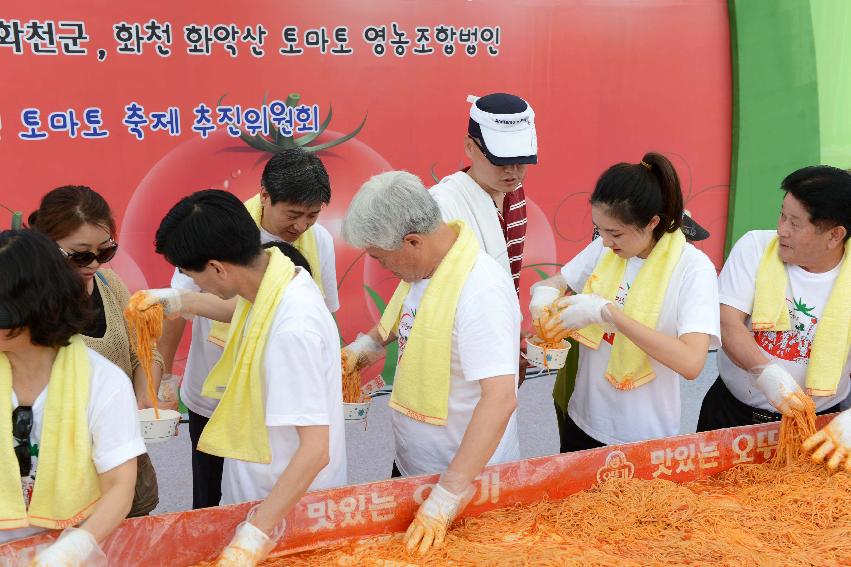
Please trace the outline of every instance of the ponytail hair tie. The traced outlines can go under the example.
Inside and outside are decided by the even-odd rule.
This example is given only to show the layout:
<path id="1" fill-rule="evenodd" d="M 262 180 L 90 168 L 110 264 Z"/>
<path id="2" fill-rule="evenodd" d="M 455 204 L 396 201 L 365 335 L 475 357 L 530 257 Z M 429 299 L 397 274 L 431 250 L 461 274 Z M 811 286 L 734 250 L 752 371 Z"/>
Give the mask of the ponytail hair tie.
<path id="1" fill-rule="evenodd" d="M 642 160 L 641 162 L 640 160 L 640 165 L 644 167 L 649 170 L 651 169 L 651 165 Z"/>

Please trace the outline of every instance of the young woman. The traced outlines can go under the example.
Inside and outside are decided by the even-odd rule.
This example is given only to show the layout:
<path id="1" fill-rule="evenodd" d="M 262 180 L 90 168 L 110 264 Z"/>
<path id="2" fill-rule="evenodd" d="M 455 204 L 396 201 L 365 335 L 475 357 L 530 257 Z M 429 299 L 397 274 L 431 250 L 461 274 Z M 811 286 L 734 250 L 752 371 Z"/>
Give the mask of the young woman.
<path id="1" fill-rule="evenodd" d="M 574 337 L 580 344 L 579 365 L 575 389 L 569 401 L 567 414 L 559 423 L 563 451 L 573 451 L 678 434 L 680 421 L 679 380 L 696 378 L 703 368 L 708 350 L 720 346 L 718 290 L 715 268 L 707 256 L 687 242 L 682 230 L 683 198 L 676 172 L 669 160 L 660 154 L 648 153 L 637 164 L 619 163 L 609 168 L 600 178 L 590 199 L 593 221 L 601 235 L 561 269 L 561 274 L 534 285 L 530 309 L 534 318 L 539 318 L 544 334 Z M 545 307 L 550 307 L 550 317 L 543 317 Z"/>
<path id="2" fill-rule="evenodd" d="M 56 243 L 61 253 L 82 279 L 88 296 L 82 300 L 93 306 L 96 316 L 93 324 L 81 332 L 85 343 L 124 371 L 127 377 L 131 378 L 139 408 L 151 407 L 152 403 L 147 393 L 147 380 L 132 347 L 123 313 L 129 299 L 127 287 L 113 271 L 101 267 L 115 256 L 118 246 L 114 240 L 115 224 L 109 206 L 102 196 L 86 186 L 63 186 L 49 192 L 43 197 L 39 209 L 29 216 L 29 225 L 45 234 Z M 136 493 L 130 517 L 149 514 L 158 505 L 158 489 L 155 471 L 148 454 L 139 457 Z M 162 375 L 162 359 L 156 350 L 154 354 L 153 377 L 156 392 Z"/>
<path id="3" fill-rule="evenodd" d="M 78 333 L 89 326 L 94 317 L 81 283 L 53 242 L 35 230 L 0 231 L 0 397 L 6 398 L 0 409 L 0 543 L 29 536 L 42 530 L 68 527 L 54 544 L 39 553 L 32 565 L 39 567 L 58 565 L 106 565 L 106 559 L 98 545 L 117 527 L 131 509 L 136 475 L 136 458 L 146 452 L 136 416 L 136 402 L 129 382 L 118 367 L 86 346 Z"/>

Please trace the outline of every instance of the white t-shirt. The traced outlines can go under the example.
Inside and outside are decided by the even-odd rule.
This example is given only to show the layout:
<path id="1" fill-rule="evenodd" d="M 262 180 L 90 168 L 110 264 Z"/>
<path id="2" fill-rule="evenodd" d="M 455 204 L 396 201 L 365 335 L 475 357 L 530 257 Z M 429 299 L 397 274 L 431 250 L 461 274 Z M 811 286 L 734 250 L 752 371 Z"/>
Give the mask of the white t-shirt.
<path id="1" fill-rule="evenodd" d="M 276 309 L 264 352 L 263 374 L 265 383 L 266 421 L 272 457 L 270 465 L 225 458 L 222 485 L 222 505 L 262 499 L 268 495 L 299 447 L 298 426 L 329 425 L 330 463 L 317 475 L 309 490 L 316 490 L 346 485 L 347 470 L 339 339 L 335 323 L 315 283 L 305 270 L 297 269 L 297 274 L 290 283 Z"/>
<path id="2" fill-rule="evenodd" d="M 680 399 L 680 374 L 650 358 L 651 366 L 656 375 L 655 379 L 632 390 L 618 390 L 605 377 L 615 334 L 605 334 L 597 351 L 580 345 L 579 362 L 576 385 L 568 406 L 568 414 L 585 433 L 602 443 L 619 444 L 679 434 L 681 408 Z M 690 333 L 710 334 L 709 350 L 720 347 L 720 330 L 717 276 L 713 264 L 705 254 L 687 243 L 671 276 L 656 329 L 674 338 Z M 596 239 L 562 268 L 561 272 L 571 290 L 580 293 L 604 251 L 603 239 Z M 634 256 L 628 260 L 624 277 L 616 297 L 617 304 L 622 308 L 629 289 L 645 260 Z"/>
<path id="3" fill-rule="evenodd" d="M 395 439 L 397 469 L 405 476 L 443 472 L 455 456 L 481 394 L 480 379 L 508 375 L 514 376 L 516 387 L 519 358 L 519 339 L 520 315 L 518 300 L 511 278 L 494 259 L 481 251 L 462 289 L 456 310 L 451 345 L 450 389 L 448 403 L 447 426 L 432 425 L 415 420 L 397 411 L 391 412 Z M 417 308 L 430 280 L 413 283 L 404 303 L 399 325 L 399 358 L 403 357 L 405 345 L 415 320 Z M 494 464 L 520 459 L 516 413 L 511 416 L 502 438 L 488 464 Z"/>
<path id="4" fill-rule="evenodd" d="M 197 414 L 209 418 L 217 405 L 218 400 L 202 396 L 201 391 L 207 376 L 222 354 L 222 349 L 208 340 L 212 324 L 211 320 L 203 317 L 193 317 L 192 322 L 192 337 L 180 393 L 181 399 L 188 409 Z M 339 309 L 339 305 L 336 278 L 335 256 L 332 237 L 324 227 L 316 223 L 314 227 L 320 259 L 323 286 L 326 290 L 324 300 L 328 309 L 333 312 Z M 198 292 L 202 290 L 194 284 L 193 280 L 176 269 L 171 282 L 172 288 Z M 260 228 L 261 240 L 263 244 L 281 239 Z"/>
<path id="5" fill-rule="evenodd" d="M 137 415 L 137 403 L 130 380 L 122 370 L 93 350 L 87 349 L 91 367 L 90 396 L 87 410 L 88 424 L 92 439 L 92 458 L 98 474 L 103 474 L 131 459 L 146 452 Z M 33 426 L 30 437 L 30 442 L 33 447 L 40 445 L 40 436 L 49 385 L 37 397 L 33 405 Z M 39 527 L 29 527 L 12 530 L 0 530 L 0 543 L 33 535 L 46 529 Z M 28 506 L 31 498 L 37 471 L 38 457 L 33 456 L 30 476 L 22 479 L 22 488 Z M 13 410 L 20 404 L 13 390 L 11 398 L 11 406 Z"/>
<path id="6" fill-rule="evenodd" d="M 763 331 L 753 333 L 755 341 L 769 358 L 779 364 L 793 376 L 802 388 L 806 389 L 806 373 L 812 345 L 821 316 L 840 271 L 841 263 L 826 273 L 811 273 L 796 265 L 785 265 L 788 281 L 786 299 L 792 330 L 783 332 Z M 756 274 L 765 249 L 777 233 L 772 230 L 754 230 L 743 235 L 734 246 L 722 270 L 719 281 L 721 302 L 749 315 L 753 308 Z M 748 373 L 739 367 L 722 351 L 718 355 L 718 364 L 720 376 L 731 393 L 740 401 L 752 407 L 775 411 L 763 393 L 753 385 Z M 836 394 L 830 397 L 813 397 L 818 411 L 829 408 L 845 399 L 851 389 L 851 353 L 849 351 Z M 744 324 L 750 329 L 751 320 L 748 315 Z"/>

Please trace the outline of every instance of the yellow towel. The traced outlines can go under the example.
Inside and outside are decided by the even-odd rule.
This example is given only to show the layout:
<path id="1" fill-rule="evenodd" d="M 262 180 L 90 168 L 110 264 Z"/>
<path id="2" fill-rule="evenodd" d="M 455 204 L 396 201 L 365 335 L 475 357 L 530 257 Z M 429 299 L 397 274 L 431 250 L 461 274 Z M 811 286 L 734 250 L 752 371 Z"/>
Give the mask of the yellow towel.
<path id="1" fill-rule="evenodd" d="M 44 412 L 35 485 L 28 511 L 23 498 L 18 462 L 14 452 L 11 425 L 12 370 L 6 354 L 0 353 L 0 454 L 0 529 L 11 529 L 32 526 L 59 529 L 78 524 L 90 515 L 101 494 L 98 474 L 92 460 L 92 443 L 88 422 L 88 407 L 91 370 L 87 350 L 81 336 L 75 335 L 70 340 L 70 346 L 60 348 L 52 367 Z"/>
<path id="2" fill-rule="evenodd" d="M 631 318 L 651 328 L 656 328 L 667 288 L 674 269 L 681 257 L 686 241 L 684 234 L 678 230 L 664 235 L 657 243 L 636 276 L 625 301 L 624 313 Z M 633 389 L 656 378 L 647 354 L 621 333 L 616 333 L 605 376 L 614 387 L 623 390 Z M 628 262 L 609 250 L 604 253 L 583 288 L 582 293 L 592 293 L 614 301 Z M 575 331 L 573 337 L 584 345 L 596 350 L 600 345 L 604 332 L 600 325 L 592 325 Z"/>
<path id="3" fill-rule="evenodd" d="M 419 421 L 435 425 L 446 425 L 447 421 L 450 382 L 451 344 L 456 309 L 463 286 L 476 260 L 479 250 L 478 242 L 470 229 L 460 220 L 448 224 L 459 234 L 457 239 L 434 273 L 424 293 L 402 357 L 396 370 L 393 390 L 389 404 L 391 408 Z M 410 288 L 410 283 L 400 282 L 384 312 L 378 327 L 379 333 L 384 340 L 397 328 L 404 300 Z"/>
<path id="4" fill-rule="evenodd" d="M 753 331 L 761 331 L 772 330 L 783 331 L 792 329 L 788 310 L 786 304 L 786 292 L 788 280 L 783 262 L 779 259 L 779 239 L 775 236 L 765 250 L 758 267 L 755 283 L 755 292 L 751 325 Z"/>
<path id="5" fill-rule="evenodd" d="M 325 294 L 322 281 L 318 247 L 313 227 L 310 227 L 291 244 L 305 257 L 309 265 L 312 276 L 324 298 Z M 228 334 L 228 323 L 214 321 L 211 326 L 211 330 L 208 337 L 208 341 L 223 348 Z M 259 193 L 243 203 L 259 228 L 261 226 L 262 214 L 262 207 Z"/>
<path id="6" fill-rule="evenodd" d="M 222 356 L 207 377 L 202 390 L 203 396 L 222 399 L 204 429 L 198 443 L 198 450 L 217 456 L 267 464 L 272 461 L 265 421 L 264 378 L 261 372 L 267 337 L 278 305 L 295 272 L 295 265 L 275 247 L 265 251 L 269 256 L 269 263 L 263 277 L 254 303 L 239 297 Z"/>
<path id="7" fill-rule="evenodd" d="M 831 396 L 835 394 L 851 345 L 851 246 L 846 242 L 844 258 L 839 274 L 820 319 L 812 347 L 806 375 L 806 387 L 811 396 Z M 764 252 L 757 271 L 752 319 L 752 331 L 787 331 L 792 328 L 786 301 L 788 278 L 784 264 L 778 255 L 779 239 L 775 236 Z"/>

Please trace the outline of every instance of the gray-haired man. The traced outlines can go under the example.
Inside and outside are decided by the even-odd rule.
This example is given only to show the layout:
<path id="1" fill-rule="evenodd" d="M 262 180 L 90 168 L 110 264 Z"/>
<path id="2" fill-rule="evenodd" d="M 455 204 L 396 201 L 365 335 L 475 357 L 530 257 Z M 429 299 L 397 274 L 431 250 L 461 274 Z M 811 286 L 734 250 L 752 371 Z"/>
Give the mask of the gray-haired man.
<path id="1" fill-rule="evenodd" d="M 398 340 L 399 357 L 390 404 L 395 442 L 394 476 L 442 473 L 442 477 L 420 509 L 406 536 L 407 548 L 425 553 L 433 543 L 439 547 L 450 524 L 470 498 L 472 481 L 487 464 L 519 459 L 519 443 L 515 418 L 520 316 L 517 297 L 509 274 L 481 249 L 473 231 L 461 221 L 443 223 L 437 204 L 418 178 L 407 172 L 387 172 L 374 177 L 364 184 L 352 201 L 343 224 L 343 237 L 351 244 L 362 249 L 402 280 L 378 325 L 346 348 L 355 367 L 362 368 L 384 355 L 384 345 Z"/>

